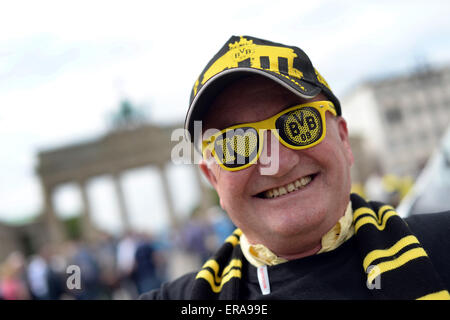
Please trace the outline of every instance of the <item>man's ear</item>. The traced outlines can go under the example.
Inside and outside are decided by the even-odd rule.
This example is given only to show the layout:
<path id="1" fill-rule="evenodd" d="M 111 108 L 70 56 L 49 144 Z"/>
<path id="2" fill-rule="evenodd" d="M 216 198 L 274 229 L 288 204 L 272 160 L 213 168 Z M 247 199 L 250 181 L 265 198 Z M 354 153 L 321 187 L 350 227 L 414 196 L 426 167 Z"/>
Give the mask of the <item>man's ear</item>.
<path id="1" fill-rule="evenodd" d="M 201 161 L 200 159 L 199 167 L 200 169 L 207 179 L 216 190 L 217 182 L 216 176 L 215 175 L 206 161 L 207 160 L 202 159 Z"/>
<path id="2" fill-rule="evenodd" d="M 215 164 L 209 166 L 206 160 L 202 159 L 199 164 L 200 169 L 219 195 L 219 192 L 217 188 L 217 179 L 216 175 L 212 169 L 211 167 Z M 225 210 L 224 204 L 221 197 L 220 198 L 220 194 L 219 197 L 220 206 Z"/>
<path id="3" fill-rule="evenodd" d="M 337 117 L 338 126 L 338 130 L 340 139 L 343 144 L 344 150 L 346 157 L 349 162 L 350 165 L 353 165 L 354 162 L 354 158 L 353 153 L 351 149 L 349 136 L 348 131 L 347 124 L 344 118 L 339 116 L 340 117 Z"/>

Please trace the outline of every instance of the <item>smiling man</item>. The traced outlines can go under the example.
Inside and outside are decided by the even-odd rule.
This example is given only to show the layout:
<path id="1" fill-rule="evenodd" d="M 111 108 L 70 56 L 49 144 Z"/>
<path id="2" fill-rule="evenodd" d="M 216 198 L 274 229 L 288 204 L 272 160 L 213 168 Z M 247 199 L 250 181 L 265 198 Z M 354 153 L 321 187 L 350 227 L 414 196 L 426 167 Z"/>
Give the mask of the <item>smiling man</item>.
<path id="1" fill-rule="evenodd" d="M 321 249 L 320 238 L 334 226 L 345 211 L 348 204 L 351 184 L 350 169 L 353 159 L 349 144 L 345 120 L 326 111 L 326 134 L 323 140 L 313 148 L 295 150 L 283 145 L 279 146 L 279 153 L 270 157 L 278 157 L 278 171 L 270 175 L 262 175 L 259 161 L 245 169 L 237 171 L 228 171 L 213 163 L 203 162 L 200 166 L 205 175 L 219 194 L 221 205 L 236 225 L 239 226 L 250 243 L 264 244 L 281 257 L 290 259 L 313 254 Z M 326 98 L 322 93 L 311 99 L 305 99 L 291 92 L 272 80 L 259 76 L 252 75 L 236 81 L 223 90 L 214 101 L 204 119 L 205 129 L 212 128 L 223 129 L 239 123 L 249 123 L 264 120 L 290 107 L 314 101 L 328 103 Z M 268 136 L 269 132 L 262 134 Z"/>
<path id="2" fill-rule="evenodd" d="M 303 51 L 298 48 L 247 36 L 231 37 L 207 65 L 194 85 L 185 126 L 193 142 L 203 156 L 200 168 L 219 195 L 221 205 L 238 228 L 200 271 L 186 275 L 142 296 L 151 299 L 365 299 L 379 298 L 390 299 L 448 298 L 450 260 L 446 253 L 450 246 L 448 231 L 450 224 L 449 214 L 418 216 L 405 221 L 396 214 L 394 208 L 378 202 L 367 202 L 356 194 L 350 194 L 351 184 L 350 169 L 354 161 L 349 142 L 348 132 L 339 101 Z M 195 121 L 201 121 L 203 137 L 194 137 Z M 276 170 L 265 171 L 269 162 Z"/>

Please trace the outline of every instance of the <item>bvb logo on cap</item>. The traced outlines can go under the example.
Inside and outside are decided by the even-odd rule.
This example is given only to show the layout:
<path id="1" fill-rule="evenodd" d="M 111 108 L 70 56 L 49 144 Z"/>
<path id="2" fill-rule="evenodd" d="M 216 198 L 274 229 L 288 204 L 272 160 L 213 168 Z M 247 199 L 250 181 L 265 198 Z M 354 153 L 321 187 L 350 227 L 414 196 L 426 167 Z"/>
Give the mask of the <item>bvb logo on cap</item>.
<path id="1" fill-rule="evenodd" d="M 232 44 L 230 42 L 229 46 L 229 50 L 232 56 L 236 62 L 240 62 L 246 60 L 248 57 L 252 60 L 256 59 L 252 56 L 255 54 L 255 49 L 256 45 L 254 43 L 253 45 L 253 40 L 248 40 L 244 38 L 241 35 L 240 41 Z"/>

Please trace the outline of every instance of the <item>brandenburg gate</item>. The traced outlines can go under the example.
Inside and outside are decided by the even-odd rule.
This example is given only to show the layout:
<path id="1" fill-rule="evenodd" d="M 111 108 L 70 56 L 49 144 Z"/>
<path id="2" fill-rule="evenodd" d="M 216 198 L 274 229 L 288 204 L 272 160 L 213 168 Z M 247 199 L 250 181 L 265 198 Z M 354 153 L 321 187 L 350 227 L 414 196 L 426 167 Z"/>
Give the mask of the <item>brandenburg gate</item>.
<path id="1" fill-rule="evenodd" d="M 121 175 L 127 170 L 142 167 L 151 166 L 156 167 L 161 177 L 163 194 L 167 209 L 169 221 L 172 228 L 176 228 L 179 223 L 174 207 L 174 200 L 169 189 L 169 182 L 167 174 L 167 165 L 171 159 L 171 150 L 176 142 L 171 142 L 171 134 L 173 130 L 183 126 L 158 126 L 147 124 L 142 124 L 133 128 L 114 130 L 95 140 L 44 151 L 38 152 L 38 162 L 36 170 L 40 178 L 44 205 L 42 218 L 48 227 L 50 241 L 63 241 L 66 237 L 65 229 L 57 215 L 53 199 L 56 188 L 64 183 L 75 183 L 79 188 L 82 202 L 81 225 L 83 239 L 90 240 L 95 239 L 96 230 L 92 222 L 91 206 L 87 189 L 87 181 L 97 176 L 110 175 L 112 179 L 124 233 L 131 230 L 129 215 L 126 204 L 125 194 L 121 182 Z M 206 209 L 211 202 L 206 195 L 210 194 L 205 184 L 201 181 L 200 174 L 196 166 L 191 166 L 197 178 L 197 184 L 201 191 L 202 198 L 200 208 Z"/>

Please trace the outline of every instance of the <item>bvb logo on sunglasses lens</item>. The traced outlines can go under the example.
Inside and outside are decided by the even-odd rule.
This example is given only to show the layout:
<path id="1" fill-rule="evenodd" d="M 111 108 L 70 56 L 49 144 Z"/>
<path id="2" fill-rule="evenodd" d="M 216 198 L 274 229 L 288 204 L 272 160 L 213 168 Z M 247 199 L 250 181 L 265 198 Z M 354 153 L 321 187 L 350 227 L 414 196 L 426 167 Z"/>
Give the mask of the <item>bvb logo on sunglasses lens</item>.
<path id="1" fill-rule="evenodd" d="M 227 131 L 225 135 L 221 135 L 215 140 L 214 147 L 215 152 L 218 158 L 222 159 L 222 163 L 228 167 L 240 166 L 240 165 L 249 163 L 253 159 L 256 157 L 258 150 L 258 132 L 253 128 L 239 128 L 237 129 Z"/>
<path id="2" fill-rule="evenodd" d="M 322 124 L 320 112 L 313 108 L 306 107 L 298 109 L 285 114 L 276 120 L 276 127 L 281 128 L 280 135 L 283 140 L 288 143 L 295 146 L 306 146 L 318 140 L 322 135 Z"/>

